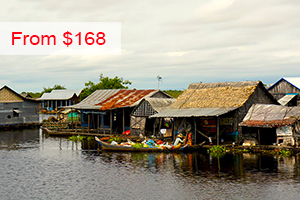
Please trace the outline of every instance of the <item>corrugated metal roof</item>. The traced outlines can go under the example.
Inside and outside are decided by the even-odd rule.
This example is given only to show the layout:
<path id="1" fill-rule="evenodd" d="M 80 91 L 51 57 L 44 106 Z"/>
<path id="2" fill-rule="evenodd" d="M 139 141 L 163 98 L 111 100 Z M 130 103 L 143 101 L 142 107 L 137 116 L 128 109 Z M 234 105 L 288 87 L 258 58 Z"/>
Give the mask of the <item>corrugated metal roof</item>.
<path id="1" fill-rule="evenodd" d="M 80 89 L 68 89 L 64 90 L 53 90 L 49 93 L 45 93 L 38 99 L 41 100 L 67 100 L 73 97 L 74 95 L 79 96 L 82 90 Z"/>
<path id="2" fill-rule="evenodd" d="M 160 90 L 134 90 L 122 89 L 115 94 L 109 97 L 103 101 L 95 105 L 96 106 L 101 106 L 100 110 L 106 110 L 124 107 L 130 107 L 138 105 L 138 104 L 142 99 L 146 97 L 150 97 Z"/>
<path id="3" fill-rule="evenodd" d="M 289 107 L 277 105 L 259 104 L 256 104 L 252 105 L 247 114 L 239 125 L 241 126 L 256 127 L 275 127 L 287 125 L 295 122 L 300 116 L 300 107 Z"/>
<path id="4" fill-rule="evenodd" d="M 100 109 L 101 107 L 101 105 L 96 106 L 95 104 L 97 104 L 105 100 L 111 96 L 116 94 L 116 93 L 120 91 L 120 89 L 106 89 L 104 90 L 98 90 L 94 92 L 79 103 L 72 106 L 70 107 L 77 109 Z"/>
<path id="5" fill-rule="evenodd" d="M 286 106 L 293 98 L 297 96 L 297 94 L 292 94 L 294 95 L 288 94 L 286 95 L 277 101 L 281 104 L 281 105 Z"/>
<path id="6" fill-rule="evenodd" d="M 160 90 L 140 90 L 118 89 L 107 89 L 105 90 L 98 90 L 93 93 L 85 99 L 79 103 L 72 106 L 67 106 L 77 109 L 98 109 L 105 110 L 123 107 L 129 107 L 138 105 L 138 104 L 143 98 L 152 96 Z"/>
<path id="7" fill-rule="evenodd" d="M 219 116 L 227 113 L 236 109 L 238 108 L 227 107 L 229 108 L 194 108 L 176 109 L 166 109 L 161 112 L 154 115 L 150 116 L 150 118 L 157 117 L 198 117 L 203 116 L 201 117 L 215 116 Z"/>

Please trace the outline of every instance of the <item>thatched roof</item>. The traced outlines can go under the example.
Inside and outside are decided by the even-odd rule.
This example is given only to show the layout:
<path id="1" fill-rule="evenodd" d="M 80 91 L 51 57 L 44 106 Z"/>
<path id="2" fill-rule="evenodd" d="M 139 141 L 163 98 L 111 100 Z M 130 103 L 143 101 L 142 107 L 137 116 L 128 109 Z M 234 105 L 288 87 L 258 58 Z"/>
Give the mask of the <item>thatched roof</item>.
<path id="1" fill-rule="evenodd" d="M 244 81 L 242 82 L 235 82 L 213 83 L 192 83 L 177 99 L 175 103 L 170 106 L 172 108 L 182 109 L 185 108 L 206 108 L 239 107 L 243 105 L 254 91 L 259 84 L 263 84 L 259 81 Z"/>

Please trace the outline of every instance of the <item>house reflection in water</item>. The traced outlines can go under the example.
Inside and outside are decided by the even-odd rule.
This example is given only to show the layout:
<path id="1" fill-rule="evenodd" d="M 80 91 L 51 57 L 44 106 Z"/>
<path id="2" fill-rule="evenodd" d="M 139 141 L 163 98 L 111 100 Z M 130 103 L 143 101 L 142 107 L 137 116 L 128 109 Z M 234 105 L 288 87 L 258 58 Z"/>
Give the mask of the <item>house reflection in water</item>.
<path id="1" fill-rule="evenodd" d="M 17 131 L 2 131 L 0 134 L 0 148 L 3 149 L 11 150 L 27 148 L 37 148 L 39 144 L 40 139 L 39 136 L 39 129 L 23 129 L 25 130 Z"/>
<path id="2" fill-rule="evenodd" d="M 101 155 L 101 159 L 106 162 L 109 162 L 120 167 L 129 166 L 135 170 L 148 171 L 155 173 L 166 173 L 166 171 L 177 174 L 175 175 L 180 178 L 189 177 L 197 179 L 201 177 L 205 177 L 209 179 L 218 179 L 222 177 L 229 179 L 250 182 L 259 182 L 286 179 L 286 176 L 292 176 L 288 178 L 300 179 L 299 164 L 300 166 L 300 156 L 298 155 L 289 158 L 266 155 L 245 153 L 235 154 L 227 154 L 224 156 L 219 158 L 213 157 L 208 154 L 195 152 L 196 153 L 119 153 L 102 152 Z"/>

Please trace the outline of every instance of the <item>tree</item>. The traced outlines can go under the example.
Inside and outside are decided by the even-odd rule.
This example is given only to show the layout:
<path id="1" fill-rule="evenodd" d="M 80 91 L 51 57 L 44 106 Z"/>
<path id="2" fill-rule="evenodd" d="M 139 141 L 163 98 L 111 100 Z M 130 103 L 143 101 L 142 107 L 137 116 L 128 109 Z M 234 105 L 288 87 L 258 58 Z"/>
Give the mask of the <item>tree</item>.
<path id="1" fill-rule="evenodd" d="M 41 97 L 41 92 L 35 92 L 37 93 L 31 92 L 23 92 L 20 94 L 28 94 L 31 95 L 29 96 L 33 98 L 37 98 Z"/>
<path id="2" fill-rule="evenodd" d="M 175 98 L 176 98 L 184 92 L 181 90 L 164 90 L 164 92 L 165 92 L 171 96 Z"/>
<path id="3" fill-rule="evenodd" d="M 66 89 L 65 86 L 57 85 L 56 84 L 51 88 L 52 87 L 45 88 L 47 87 L 43 87 L 43 89 L 42 94 L 46 93 L 50 93 L 53 89 L 54 90 Z"/>
<path id="4" fill-rule="evenodd" d="M 91 81 L 85 83 L 85 87 L 82 91 L 80 95 L 80 100 L 82 100 L 94 92 L 94 91 L 102 89 L 128 89 L 128 86 L 125 85 L 131 85 L 132 83 L 131 81 L 127 80 L 123 80 L 123 78 L 121 77 L 115 76 L 114 78 L 104 77 L 105 76 L 101 73 L 99 77 L 99 83 L 95 83 Z"/>
<path id="5" fill-rule="evenodd" d="M 56 84 L 52 87 L 47 87 L 49 88 L 43 87 L 43 91 L 41 92 L 35 92 L 37 93 L 31 92 L 22 92 L 22 94 L 26 94 L 26 93 L 30 95 L 33 98 L 39 98 L 45 93 L 49 93 L 53 90 L 64 89 L 66 89 L 65 86 L 57 85 Z"/>

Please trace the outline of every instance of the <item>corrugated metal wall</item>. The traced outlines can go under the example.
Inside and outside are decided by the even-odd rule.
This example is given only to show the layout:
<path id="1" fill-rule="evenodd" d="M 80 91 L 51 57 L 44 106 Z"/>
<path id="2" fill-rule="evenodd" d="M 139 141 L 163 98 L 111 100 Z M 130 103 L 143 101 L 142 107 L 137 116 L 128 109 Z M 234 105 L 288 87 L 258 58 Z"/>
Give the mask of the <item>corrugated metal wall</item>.
<path id="1" fill-rule="evenodd" d="M 14 124 L 33 123 L 38 123 L 39 121 L 39 102 L 25 101 L 23 102 L 4 103 L 0 103 L 0 125 L 10 125 Z M 14 116 L 14 110 L 16 110 L 21 111 L 16 115 L 18 116 Z"/>

